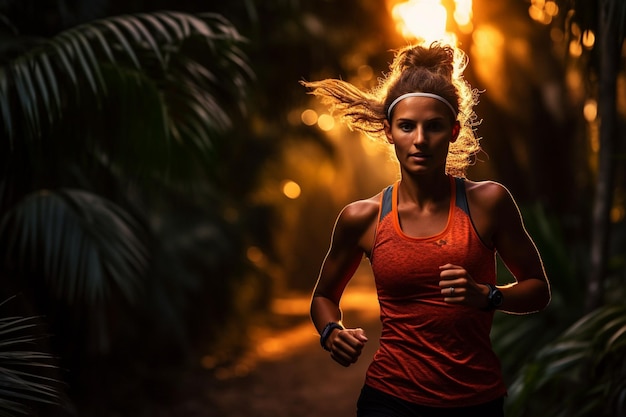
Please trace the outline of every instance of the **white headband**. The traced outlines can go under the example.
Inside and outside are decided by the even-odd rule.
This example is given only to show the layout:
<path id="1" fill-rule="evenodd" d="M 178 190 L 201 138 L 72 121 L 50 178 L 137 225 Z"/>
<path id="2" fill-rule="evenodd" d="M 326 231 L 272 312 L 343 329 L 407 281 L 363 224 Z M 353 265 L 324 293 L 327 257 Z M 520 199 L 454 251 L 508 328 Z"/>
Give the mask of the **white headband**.
<path id="1" fill-rule="evenodd" d="M 388 119 L 391 120 L 391 114 L 393 109 L 398 103 L 404 99 L 411 97 L 425 97 L 432 98 L 438 100 L 448 106 L 448 107 L 452 112 L 456 119 L 457 113 L 452 105 L 444 98 L 438 95 L 430 93 L 418 92 L 413 92 L 411 93 L 407 93 L 400 96 L 393 101 L 389 107 L 387 113 Z"/>

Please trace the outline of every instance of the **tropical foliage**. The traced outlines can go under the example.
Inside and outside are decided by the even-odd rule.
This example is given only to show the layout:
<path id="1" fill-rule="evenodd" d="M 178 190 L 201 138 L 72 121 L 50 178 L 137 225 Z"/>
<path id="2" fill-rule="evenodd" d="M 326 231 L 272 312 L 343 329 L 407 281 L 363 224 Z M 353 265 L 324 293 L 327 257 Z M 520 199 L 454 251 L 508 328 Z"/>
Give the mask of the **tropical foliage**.
<path id="1" fill-rule="evenodd" d="M 520 316 L 496 314 L 492 334 L 494 346 L 502 361 L 503 370 L 510 388 L 506 406 L 506 416 L 517 417 L 538 415 L 553 416 L 610 416 L 624 414 L 624 405 L 626 369 L 622 363 L 626 348 L 626 312 L 620 302 L 626 294 L 621 283 L 623 278 L 613 283 L 607 282 L 607 287 L 614 296 L 604 306 L 585 315 L 585 278 L 589 263 L 588 246 L 565 241 L 558 222 L 537 205 L 523 210 L 527 228 L 532 235 L 542 255 L 547 274 L 551 280 L 552 300 L 550 306 L 539 314 Z M 623 271 L 623 254 L 621 261 L 615 263 L 613 275 Z M 505 277 L 508 273 L 503 269 L 500 276 Z"/>
<path id="2" fill-rule="evenodd" d="M 240 47 L 245 41 L 228 21 L 215 14 L 194 15 L 165 11 L 107 18 L 73 27 L 51 38 L 29 42 L 21 53 L 12 52 L 0 69 L 0 167 L 0 242 L 3 292 L 23 294 L 46 319 L 53 335 L 52 350 L 60 356 L 72 390 L 90 389 L 83 383 L 97 368 L 98 358 L 111 356 L 130 374 L 125 377 L 133 384 L 129 363 L 158 360 L 181 361 L 187 356 L 194 327 L 212 323 L 205 330 L 206 343 L 218 344 L 218 325 L 237 315 L 236 308 L 254 308 L 255 302 L 240 305 L 233 293 L 245 282 L 247 263 L 241 259 L 243 235 L 224 214 L 224 201 L 216 197 L 217 176 L 226 161 L 219 160 L 219 150 L 225 147 L 227 132 L 246 109 L 245 86 L 253 76 Z M 33 384 L 23 386 L 34 396 L 48 394 Z"/>
<path id="3" fill-rule="evenodd" d="M 623 336 L 626 331 L 626 311 L 623 307 L 626 267 L 624 218 L 611 220 L 612 207 L 623 207 L 620 190 L 623 190 L 624 148 L 619 143 L 617 129 L 624 122 L 617 117 L 617 78 L 623 73 L 619 49 L 626 36 L 626 6 L 623 2 L 608 0 L 598 2 L 582 0 L 574 2 L 559 2 L 569 18 L 558 22 L 564 24 L 566 44 L 581 44 L 583 37 L 596 36 L 595 44 L 588 43 L 586 52 L 580 54 L 579 59 L 569 58 L 570 71 L 583 73 L 589 81 L 583 93 L 589 101 L 598 103 L 600 128 L 592 121 L 593 130 L 589 132 L 587 140 L 598 144 L 593 204 L 578 215 L 589 214 L 591 228 L 587 239 L 565 239 L 559 229 L 536 228 L 538 216 L 531 216 L 530 228 L 536 237 L 552 284 L 553 302 L 549 309 L 536 317 L 526 318 L 520 327 L 513 317 L 499 317 L 494 328 L 495 344 L 502 353 L 506 371 L 513 376 L 507 410 L 510 416 L 544 415 L 549 416 L 615 416 L 626 413 L 626 371 L 623 360 L 626 343 Z M 559 224 L 556 218 L 543 224 Z M 520 362 L 527 364 L 518 372 Z"/>
<path id="4" fill-rule="evenodd" d="M 36 328 L 41 326 L 36 317 L 7 316 L 3 314 L 0 318 L 0 384 L 1 388 L 0 403 L 0 416 L 7 417 L 19 415 L 29 415 L 36 405 L 47 404 L 56 404 L 60 402 L 60 393 L 58 381 L 52 377 L 50 370 L 54 368 L 53 357 L 49 354 L 33 348 L 37 341 Z M 2 308 L 9 302 L 14 300 L 9 299 L 0 303 L 0 312 L 5 313 Z"/>
<path id="5" fill-rule="evenodd" d="M 571 324 L 580 318 L 583 313 L 584 299 L 582 290 L 585 276 L 583 272 L 588 262 L 584 247 L 577 248 L 573 245 L 566 246 L 563 231 L 555 217 L 547 214 L 539 203 L 522 209 L 526 228 L 532 236 L 541 254 L 545 269 L 551 283 L 552 297 L 551 303 L 547 309 L 538 314 L 520 316 L 514 315 L 496 314 L 492 331 L 492 338 L 494 346 L 502 360 L 504 374 L 511 378 L 520 370 L 520 363 L 524 363 L 541 349 L 541 347 L 553 340 Z M 512 277 L 500 261 L 498 275 L 501 284 L 512 282 Z"/>
<path id="6" fill-rule="evenodd" d="M 525 365 L 523 371 L 510 387 L 512 401 L 509 407 L 509 415 L 513 417 L 544 415 L 558 417 L 579 417 L 596 416 L 601 417 L 622 416 L 626 410 L 626 363 L 624 359 L 626 352 L 626 307 L 621 304 L 604 306 L 583 317 L 553 341 L 542 347 L 534 359 Z"/>
<path id="7" fill-rule="evenodd" d="M 591 261 L 587 289 L 588 294 L 586 306 L 588 311 L 601 306 L 605 294 L 604 280 L 609 271 L 608 265 L 611 254 L 611 223 L 610 216 L 617 187 L 625 185 L 617 178 L 624 178 L 623 169 L 618 169 L 620 160 L 625 161 L 623 154 L 626 150 L 620 148 L 618 139 L 620 128 L 617 105 L 618 101 L 618 79 L 623 65 L 620 65 L 623 58 L 620 53 L 626 36 L 626 3 L 616 0 L 602 0 L 597 2 L 586 0 L 577 0 L 570 10 L 571 19 L 566 20 L 566 28 L 572 37 L 593 34 L 597 39 L 590 53 L 585 57 L 589 67 L 589 71 L 597 80 L 590 82 L 589 96 L 598 101 L 598 139 L 599 144 L 598 157 L 597 180 L 594 192 L 593 214 L 591 228 Z"/>

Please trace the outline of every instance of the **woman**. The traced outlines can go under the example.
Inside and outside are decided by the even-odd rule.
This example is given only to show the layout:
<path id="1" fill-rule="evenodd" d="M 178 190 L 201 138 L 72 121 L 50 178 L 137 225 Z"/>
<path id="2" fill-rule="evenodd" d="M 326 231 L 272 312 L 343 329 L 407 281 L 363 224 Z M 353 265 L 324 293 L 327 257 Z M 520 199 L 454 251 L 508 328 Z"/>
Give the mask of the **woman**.
<path id="1" fill-rule="evenodd" d="M 387 141 L 393 146 L 400 168 L 400 180 L 372 198 L 351 203 L 342 210 L 336 222 L 329 250 L 324 260 L 311 302 L 311 318 L 321 337 L 321 344 L 339 364 L 348 366 L 356 362 L 367 340 L 363 329 L 344 327 L 339 303 L 343 292 L 364 255 L 369 258 L 376 283 L 382 322 L 380 345 L 368 369 L 357 407 L 358 417 L 459 416 L 502 416 L 505 390 L 498 359 L 492 349 L 489 336 L 495 309 L 520 315 L 545 308 L 550 301 L 550 289 L 538 251 L 525 229 L 514 199 L 502 185 L 490 181 L 476 182 L 465 179 L 465 171 L 480 148 L 473 130 L 474 114 L 472 110 L 478 95 L 461 76 L 467 60 L 462 52 L 449 46 L 435 43 L 429 46 L 411 46 L 398 51 L 387 75 L 376 90 L 367 93 L 339 79 L 302 83 L 341 115 L 350 127 Z M 496 252 L 517 280 L 512 284 L 496 287 Z"/>

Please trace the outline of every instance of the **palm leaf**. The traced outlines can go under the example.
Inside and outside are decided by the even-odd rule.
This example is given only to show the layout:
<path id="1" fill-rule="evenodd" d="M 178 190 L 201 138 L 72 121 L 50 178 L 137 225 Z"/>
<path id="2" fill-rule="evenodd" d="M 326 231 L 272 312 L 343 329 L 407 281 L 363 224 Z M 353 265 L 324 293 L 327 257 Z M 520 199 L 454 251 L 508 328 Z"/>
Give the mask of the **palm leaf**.
<path id="1" fill-rule="evenodd" d="M 56 295 L 67 300 L 79 299 L 87 303 L 100 303 L 99 299 L 89 297 L 107 293 L 117 287 L 128 301 L 132 301 L 139 287 L 138 276 L 142 275 L 147 263 L 147 251 L 140 237 L 141 226 L 125 211 L 106 199 L 87 192 L 76 190 L 60 190 L 55 192 L 47 191 L 35 193 L 16 206 L 0 226 L 0 235 L 14 236 L 14 240 L 7 242 L 5 254 L 7 263 L 11 263 L 9 258 L 30 260 L 30 265 L 17 265 L 24 273 L 30 270 L 41 271 L 51 285 L 57 288 Z M 41 259 L 41 265 L 37 265 L 36 259 Z M 83 288 L 84 292 L 77 292 L 77 288 Z M 111 283 L 106 282 L 106 278 L 112 279 Z M 15 234 L 14 228 L 22 232 Z"/>
<path id="2" fill-rule="evenodd" d="M 30 405 L 35 403 L 58 404 L 60 395 L 58 390 L 59 382 L 55 379 L 43 375 L 43 369 L 54 369 L 51 354 L 31 350 L 30 346 L 38 339 L 33 332 L 38 325 L 36 317 L 0 317 L 0 416 L 31 415 Z M 5 300 L 0 306 L 4 305 L 9 300 Z"/>
<path id="3" fill-rule="evenodd" d="M 141 294 L 142 281 L 148 262 L 148 254 L 144 232 L 138 221 L 117 205 L 99 196 L 79 190 L 39 191 L 29 196 L 11 210 L 0 224 L 0 237 L 4 251 L 4 263 L 21 276 L 41 276 L 52 298 L 77 307 L 76 315 L 79 319 L 84 313 L 96 328 L 104 329 L 103 338 L 99 342 L 100 348 L 105 349 L 108 343 L 107 309 L 111 309 L 111 302 L 120 297 L 126 303 L 133 305 Z M 90 316 L 86 311 L 94 311 Z"/>
<path id="4" fill-rule="evenodd" d="M 243 41 L 233 26 L 218 15 L 208 14 L 199 17 L 177 12 L 156 12 L 154 13 L 113 17 L 88 23 L 66 31 L 7 64 L 0 71 L 0 114 L 5 143 L 3 147 L 10 152 L 16 139 L 34 141 L 56 126 L 68 112 L 73 114 L 85 108 L 92 108 L 94 101 L 97 107 L 117 94 L 103 68 L 113 65 L 142 73 L 144 78 L 151 79 L 162 89 L 164 113 L 173 112 L 166 120 L 171 125 L 168 132 L 189 132 L 176 137 L 180 141 L 189 143 L 199 149 L 208 149 L 207 144 L 215 139 L 215 133 L 222 130 L 230 124 L 227 108 L 218 98 L 237 102 L 240 107 L 246 98 L 242 84 L 252 76 L 242 53 L 232 46 Z M 175 103 L 175 108 L 167 103 Z"/>
<path id="5" fill-rule="evenodd" d="M 511 386 L 509 393 L 509 415 L 514 416 L 532 415 L 539 411 L 545 416 L 558 415 L 577 417 L 620 415 L 626 396 L 626 368 L 623 359 L 626 355 L 626 305 L 609 305 L 596 310 L 577 321 L 553 342 L 543 347 Z M 541 404 L 541 410 L 533 410 L 532 403 Z"/>

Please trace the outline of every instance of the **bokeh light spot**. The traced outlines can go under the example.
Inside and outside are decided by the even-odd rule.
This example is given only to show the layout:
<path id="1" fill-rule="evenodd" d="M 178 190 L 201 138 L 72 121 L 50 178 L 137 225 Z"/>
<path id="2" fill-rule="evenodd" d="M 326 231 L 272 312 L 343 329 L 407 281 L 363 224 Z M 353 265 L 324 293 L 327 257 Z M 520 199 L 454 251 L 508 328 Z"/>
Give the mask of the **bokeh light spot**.
<path id="1" fill-rule="evenodd" d="M 576 40 L 572 40 L 569 45 L 569 52 L 572 57 L 579 57 L 582 55 L 582 51 L 583 49 L 581 43 Z"/>
<path id="2" fill-rule="evenodd" d="M 285 196 L 291 199 L 297 199 L 301 194 L 301 187 L 295 182 L 291 180 L 287 180 L 282 183 L 282 191 Z"/>
<path id="3" fill-rule="evenodd" d="M 582 43 L 585 48 L 590 49 L 592 48 L 595 43 L 595 35 L 592 30 L 587 30 L 583 32 L 582 37 Z"/>
<path id="4" fill-rule="evenodd" d="M 559 8 L 555 1 L 549 1 L 545 3 L 544 11 L 549 15 L 549 16 L 554 17 L 558 15 Z"/>
<path id="5" fill-rule="evenodd" d="M 590 122 L 594 121 L 597 117 L 597 103 L 594 99 L 590 99 L 586 101 L 586 102 L 583 109 L 583 113 L 586 121 Z"/>
<path id="6" fill-rule="evenodd" d="M 552 0 L 544 1 L 546 0 L 532 0 L 531 5 L 528 10 L 529 15 L 532 19 L 545 25 L 547 25 L 551 23 L 554 17 L 558 15 L 559 8 L 556 2 Z"/>
<path id="7" fill-rule="evenodd" d="M 246 252 L 246 256 L 250 262 L 257 265 L 262 264 L 265 259 L 265 257 L 261 249 L 256 246 L 251 246 L 249 247 L 248 247 Z"/>
<path id="8" fill-rule="evenodd" d="M 335 121 L 333 117 L 327 114 L 322 114 L 324 115 L 320 115 L 317 121 L 319 128 L 325 131 L 329 131 L 333 129 L 335 125 Z"/>
<path id="9" fill-rule="evenodd" d="M 318 119 L 318 115 L 316 111 L 311 109 L 306 109 L 308 110 L 304 110 L 301 114 L 301 119 L 303 123 L 309 126 L 311 126 L 317 123 Z"/>
<path id="10" fill-rule="evenodd" d="M 624 220 L 624 218 L 626 215 L 626 208 L 623 206 L 613 206 L 610 213 L 611 221 L 613 223 L 618 223 Z"/>

